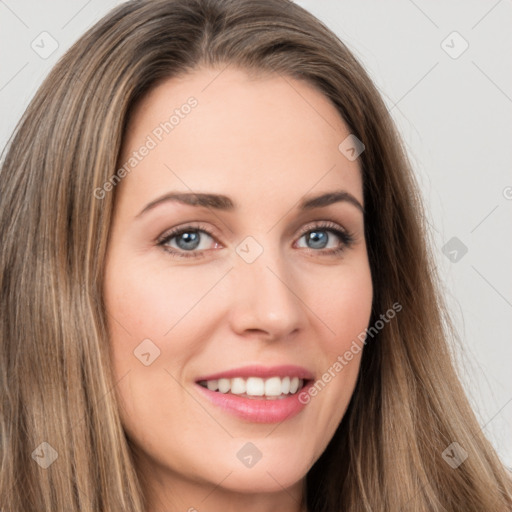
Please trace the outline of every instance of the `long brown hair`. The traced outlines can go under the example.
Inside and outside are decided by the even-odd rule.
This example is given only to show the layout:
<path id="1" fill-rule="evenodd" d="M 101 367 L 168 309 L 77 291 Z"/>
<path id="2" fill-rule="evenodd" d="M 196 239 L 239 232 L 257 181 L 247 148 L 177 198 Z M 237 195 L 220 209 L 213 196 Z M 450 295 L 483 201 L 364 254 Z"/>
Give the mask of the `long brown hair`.
<path id="1" fill-rule="evenodd" d="M 328 447 L 307 475 L 307 501 L 310 512 L 502 510 L 512 507 L 512 486 L 506 470 L 482 433 L 455 372 L 451 357 L 449 320 L 438 287 L 417 186 L 393 122 L 369 76 L 342 42 L 312 15 L 288 0 L 156 0 L 126 2 L 97 23 L 65 54 L 46 79 L 23 116 L 8 147 L 0 172 L 1 305 L 0 330 L 1 427 L 0 510 L 12 512 L 89 512 L 108 511 L 143 512 L 145 500 L 133 457 L 119 418 L 109 358 L 106 314 L 102 296 L 104 261 L 116 189 L 99 197 L 96 192 L 114 177 L 127 119 L 135 103 L 160 81 L 190 72 L 201 65 L 222 69 L 229 64 L 256 73 L 275 73 L 309 82 L 333 102 L 350 130 L 366 147 L 359 160 L 363 174 L 366 236 L 374 288 L 372 324 L 398 300 L 403 310 L 365 346 L 356 387 L 349 408 Z M 453 469 L 441 455 L 455 441 L 469 456 L 459 467 Z"/>

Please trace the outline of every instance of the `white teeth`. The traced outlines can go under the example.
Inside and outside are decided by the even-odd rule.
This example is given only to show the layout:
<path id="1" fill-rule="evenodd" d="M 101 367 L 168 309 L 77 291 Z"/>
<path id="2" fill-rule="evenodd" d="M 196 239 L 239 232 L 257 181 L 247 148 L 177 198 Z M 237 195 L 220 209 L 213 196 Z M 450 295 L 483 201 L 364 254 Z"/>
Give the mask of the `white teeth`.
<path id="1" fill-rule="evenodd" d="M 284 377 L 282 380 L 281 384 L 282 388 L 282 392 L 283 394 L 287 394 L 290 393 L 290 377 Z"/>
<path id="2" fill-rule="evenodd" d="M 272 377 L 274 378 L 270 378 L 265 381 L 265 395 L 268 396 L 278 396 L 282 394 L 281 378 L 277 377 Z"/>
<path id="3" fill-rule="evenodd" d="M 250 396 L 263 396 L 265 393 L 265 381 L 261 378 L 251 377 L 247 379 L 246 386 L 246 394 Z"/>
<path id="4" fill-rule="evenodd" d="M 299 381 L 298 377 L 293 377 L 290 382 L 290 393 L 292 394 L 296 393 L 299 387 Z"/>
<path id="5" fill-rule="evenodd" d="M 240 378 L 233 378 L 231 382 L 231 393 L 236 394 L 242 394 L 246 392 L 246 383 L 244 379 Z"/>
<path id="6" fill-rule="evenodd" d="M 223 393 L 229 393 L 257 397 L 263 396 L 275 398 L 284 395 L 294 394 L 303 387 L 304 381 L 296 377 L 285 377 L 281 378 L 276 376 L 266 379 L 255 377 L 250 377 L 246 379 L 239 377 L 231 379 L 224 378 L 205 381 L 201 383 L 211 391 L 217 391 Z"/>
<path id="7" fill-rule="evenodd" d="M 225 393 L 229 392 L 231 386 L 231 382 L 230 379 L 228 379 L 222 378 L 218 380 L 218 386 L 219 390 L 221 393 Z"/>
<path id="8" fill-rule="evenodd" d="M 216 380 L 211 380 L 207 381 L 207 388 L 212 391 L 216 391 L 218 388 L 218 381 Z"/>

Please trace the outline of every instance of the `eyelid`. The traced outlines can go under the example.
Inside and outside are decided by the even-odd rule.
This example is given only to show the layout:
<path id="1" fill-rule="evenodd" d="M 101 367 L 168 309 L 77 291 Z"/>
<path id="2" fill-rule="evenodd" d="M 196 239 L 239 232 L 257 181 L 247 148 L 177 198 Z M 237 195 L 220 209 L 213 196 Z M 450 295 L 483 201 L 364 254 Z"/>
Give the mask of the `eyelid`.
<path id="1" fill-rule="evenodd" d="M 160 235 L 156 238 L 155 243 L 160 244 L 164 242 L 168 239 L 175 236 L 187 231 L 203 231 L 210 236 L 216 239 L 216 235 L 214 234 L 212 229 L 208 226 L 200 222 L 196 222 L 192 221 L 183 225 L 172 228 L 166 231 Z"/>
<path id="2" fill-rule="evenodd" d="M 301 237 L 305 234 L 315 229 L 321 229 L 339 231 L 347 235 L 351 235 L 348 231 L 339 224 L 332 221 L 325 220 L 323 221 L 313 221 L 305 225 L 299 232 L 300 233 L 299 237 Z"/>
<path id="3" fill-rule="evenodd" d="M 178 226 L 166 231 L 155 240 L 156 245 L 164 251 L 170 256 L 179 259 L 184 259 L 191 258 L 196 259 L 204 257 L 207 250 L 195 251 L 181 251 L 177 249 L 166 246 L 165 244 L 173 238 L 183 233 L 183 232 L 192 231 L 204 232 L 213 239 L 215 243 L 221 245 L 213 231 L 210 227 L 200 222 L 190 222 L 180 226 Z"/>
<path id="4" fill-rule="evenodd" d="M 339 238 L 341 243 L 339 247 L 319 250 L 308 248 L 302 248 L 307 252 L 319 255 L 330 256 L 335 256 L 352 247 L 357 240 L 357 236 L 352 232 L 335 222 L 323 220 L 324 221 L 314 221 L 305 225 L 301 230 L 298 240 L 308 233 L 316 230 L 329 231 L 335 234 L 335 236 Z"/>
<path id="5" fill-rule="evenodd" d="M 200 222 L 190 222 L 166 231 L 155 240 L 156 244 L 172 256 L 180 258 L 193 258 L 204 257 L 206 252 L 213 249 L 194 251 L 182 251 L 166 247 L 165 243 L 171 239 L 187 231 L 193 231 L 204 232 L 214 240 L 216 244 L 223 245 L 218 240 L 212 229 L 208 226 Z M 341 247 L 320 250 L 308 248 L 302 248 L 307 252 L 311 252 L 320 255 L 334 255 L 343 251 L 351 246 L 355 240 L 355 236 L 339 224 L 332 221 L 325 220 L 321 221 L 316 220 L 308 223 L 302 227 L 297 236 L 297 241 L 306 234 L 316 229 L 321 230 L 331 231 L 340 239 Z"/>

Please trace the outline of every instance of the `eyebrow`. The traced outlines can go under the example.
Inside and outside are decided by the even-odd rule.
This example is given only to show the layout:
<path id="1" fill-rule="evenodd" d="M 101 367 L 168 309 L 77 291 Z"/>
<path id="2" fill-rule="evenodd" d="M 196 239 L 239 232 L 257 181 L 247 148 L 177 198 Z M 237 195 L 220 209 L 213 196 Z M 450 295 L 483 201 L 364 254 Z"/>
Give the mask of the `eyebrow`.
<path id="1" fill-rule="evenodd" d="M 161 204 L 169 202 L 177 202 L 191 206 L 210 208 L 223 211 L 232 211 L 236 208 L 236 204 L 227 196 L 218 194 L 198 193 L 170 192 L 158 198 L 146 205 L 136 217 L 139 217 Z M 321 194 L 316 196 L 303 198 L 298 205 L 298 209 L 302 211 L 325 207 L 338 202 L 348 202 L 364 213 L 364 207 L 353 195 L 343 189 L 330 192 Z"/>

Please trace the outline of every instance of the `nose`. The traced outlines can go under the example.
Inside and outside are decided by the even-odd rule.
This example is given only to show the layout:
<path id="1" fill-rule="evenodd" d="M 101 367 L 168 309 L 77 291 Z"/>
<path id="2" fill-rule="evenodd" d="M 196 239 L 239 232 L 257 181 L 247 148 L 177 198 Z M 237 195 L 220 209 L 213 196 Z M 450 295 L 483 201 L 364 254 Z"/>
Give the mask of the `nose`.
<path id="1" fill-rule="evenodd" d="M 282 260 L 277 257 L 271 257 L 267 251 L 251 264 L 240 259 L 236 262 L 235 267 L 231 272 L 231 284 L 234 288 L 231 295 L 233 299 L 229 315 L 232 330 L 243 337 L 249 334 L 271 341 L 285 339 L 302 328 L 303 324 L 306 320 L 306 314 L 303 300 L 300 296 L 300 289 L 298 281 L 294 276 L 293 269 Z"/>

